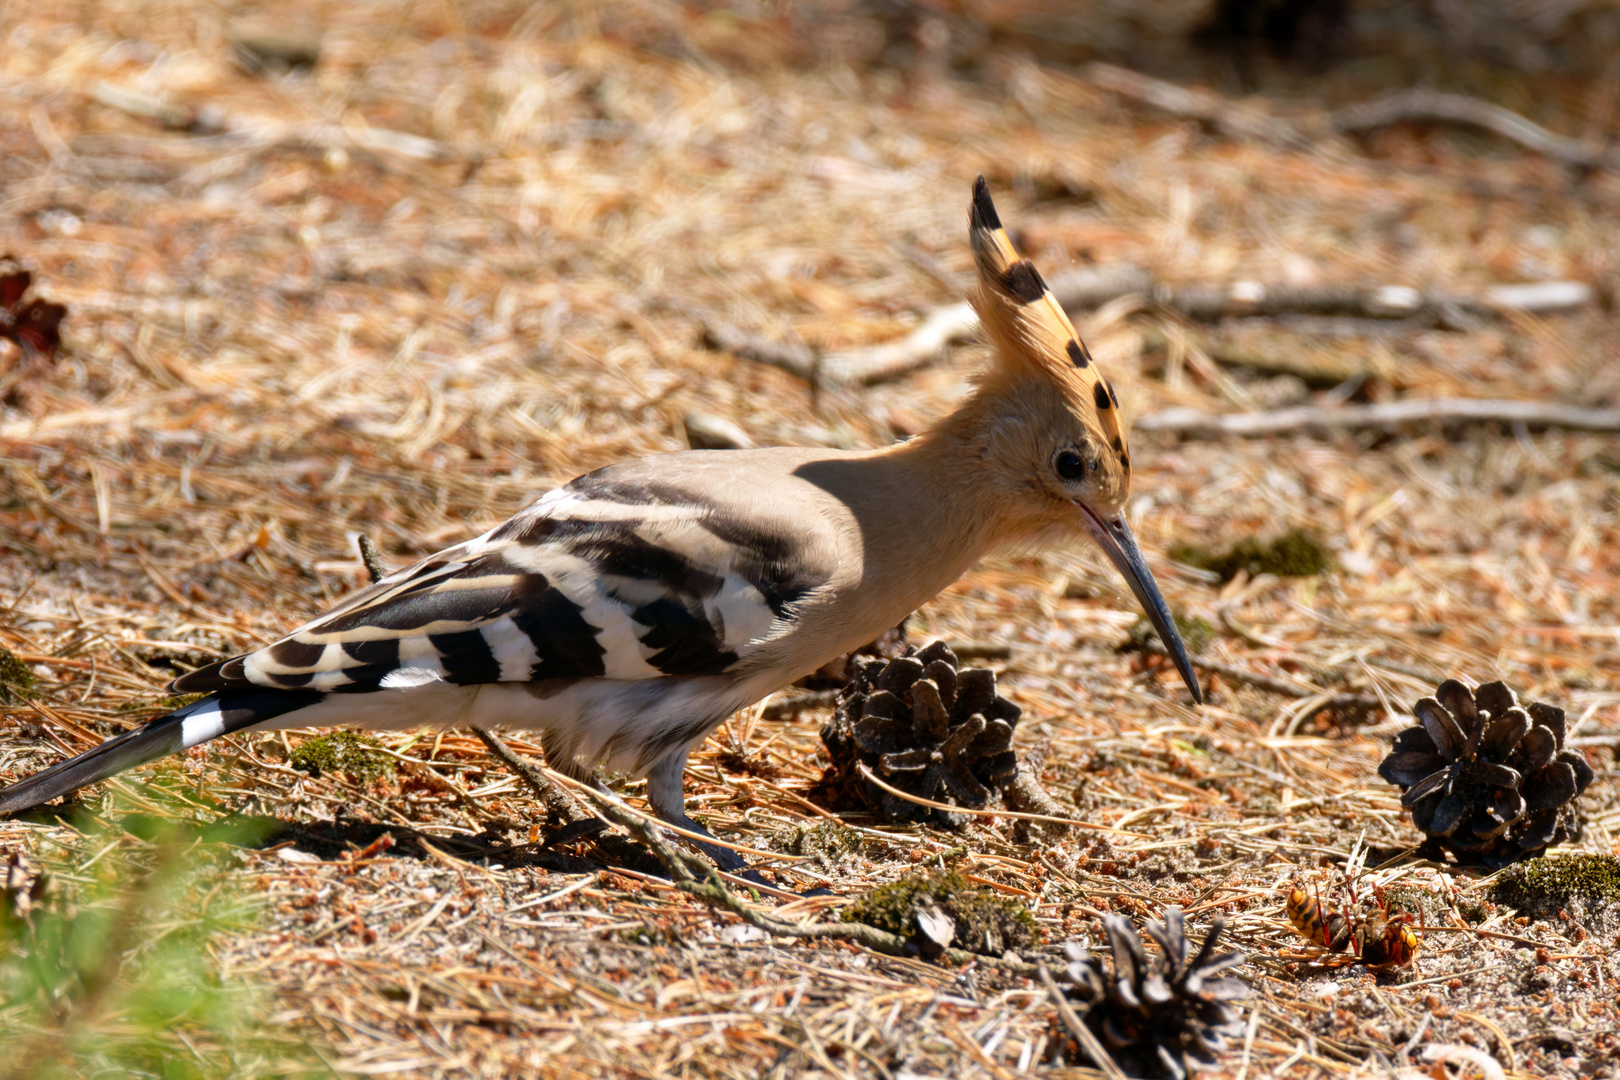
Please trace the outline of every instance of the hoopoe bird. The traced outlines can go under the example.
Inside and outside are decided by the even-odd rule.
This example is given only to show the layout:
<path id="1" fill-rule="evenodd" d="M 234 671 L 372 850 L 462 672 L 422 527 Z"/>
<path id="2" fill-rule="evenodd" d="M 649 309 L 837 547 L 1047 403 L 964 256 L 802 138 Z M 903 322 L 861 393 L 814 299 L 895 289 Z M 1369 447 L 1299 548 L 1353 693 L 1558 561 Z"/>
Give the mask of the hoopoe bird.
<path id="1" fill-rule="evenodd" d="M 171 689 L 208 696 L 0 791 L 0 814 L 22 811 L 133 767 L 232 733 L 314 725 L 387 729 L 461 725 L 538 731 L 550 766 L 586 780 L 600 764 L 647 781 L 647 800 L 659 818 L 707 836 L 684 812 L 683 774 L 688 755 L 724 718 L 870 641 L 941 591 L 991 551 L 1089 536 L 1118 568 L 1167 647 L 1194 701 L 1201 701 L 1198 683 L 1170 613 L 1124 517 L 1131 466 L 1117 396 L 1033 264 L 1015 252 L 981 176 L 974 187 L 968 224 L 979 278 L 972 299 L 993 350 L 993 361 L 961 406 L 917 437 L 872 451 L 789 448 L 677 452 L 611 465 L 552 490 L 498 527 L 383 578 L 273 644 L 180 676 Z M 727 870 L 743 863 L 727 849 L 701 845 Z"/>

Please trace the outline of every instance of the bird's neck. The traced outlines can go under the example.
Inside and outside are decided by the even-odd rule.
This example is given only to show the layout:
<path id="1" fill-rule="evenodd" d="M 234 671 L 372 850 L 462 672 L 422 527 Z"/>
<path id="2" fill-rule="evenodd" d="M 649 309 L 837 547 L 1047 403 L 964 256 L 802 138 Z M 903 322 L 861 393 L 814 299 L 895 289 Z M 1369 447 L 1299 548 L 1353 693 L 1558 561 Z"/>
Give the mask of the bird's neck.
<path id="1" fill-rule="evenodd" d="M 868 498 L 881 501 L 895 527 L 867 540 L 869 545 L 883 545 L 883 549 L 868 552 L 878 565 L 896 568 L 915 607 L 957 579 L 992 549 L 1019 542 L 1026 530 L 1018 500 L 1001 477 L 991 453 L 992 428 L 1001 410 L 981 393 L 918 436 L 870 454 Z"/>

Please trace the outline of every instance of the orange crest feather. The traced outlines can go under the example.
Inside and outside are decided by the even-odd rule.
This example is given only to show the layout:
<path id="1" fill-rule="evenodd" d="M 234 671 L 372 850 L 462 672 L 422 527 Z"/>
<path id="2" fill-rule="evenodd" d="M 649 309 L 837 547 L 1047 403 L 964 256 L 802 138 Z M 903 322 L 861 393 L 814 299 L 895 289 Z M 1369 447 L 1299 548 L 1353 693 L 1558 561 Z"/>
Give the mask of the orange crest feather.
<path id="1" fill-rule="evenodd" d="M 1101 445 L 1113 447 L 1128 474 L 1129 464 L 1117 397 L 1109 381 L 1104 377 L 1060 304 L 1031 261 L 1020 256 L 1002 225 L 982 175 L 975 182 L 969 220 L 971 242 L 980 280 L 970 297 L 1006 374 L 1040 377 L 1055 386 L 1100 438 Z"/>

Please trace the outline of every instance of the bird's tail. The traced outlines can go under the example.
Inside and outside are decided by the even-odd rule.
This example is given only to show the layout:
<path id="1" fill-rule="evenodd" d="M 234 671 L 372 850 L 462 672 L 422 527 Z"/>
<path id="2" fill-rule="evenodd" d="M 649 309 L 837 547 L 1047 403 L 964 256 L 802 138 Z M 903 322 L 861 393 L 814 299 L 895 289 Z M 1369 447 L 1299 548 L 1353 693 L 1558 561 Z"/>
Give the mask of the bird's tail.
<path id="1" fill-rule="evenodd" d="M 245 730 L 323 700 L 327 695 L 317 691 L 255 690 L 219 692 L 154 720 L 137 729 L 111 739 L 86 752 L 0 790 L 0 816 L 26 810 L 123 771 L 200 744 L 224 734 Z"/>

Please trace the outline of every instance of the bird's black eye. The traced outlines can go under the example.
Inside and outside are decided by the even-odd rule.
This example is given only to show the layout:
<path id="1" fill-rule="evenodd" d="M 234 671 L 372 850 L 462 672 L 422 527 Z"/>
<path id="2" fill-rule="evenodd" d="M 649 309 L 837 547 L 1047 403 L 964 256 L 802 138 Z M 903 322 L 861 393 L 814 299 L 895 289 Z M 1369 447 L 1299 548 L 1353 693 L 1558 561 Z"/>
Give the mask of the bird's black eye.
<path id="1" fill-rule="evenodd" d="M 1055 460 L 1055 467 L 1060 476 L 1067 480 L 1077 479 L 1083 477 L 1087 471 L 1084 460 L 1074 451 L 1065 450 L 1059 453 Z"/>

